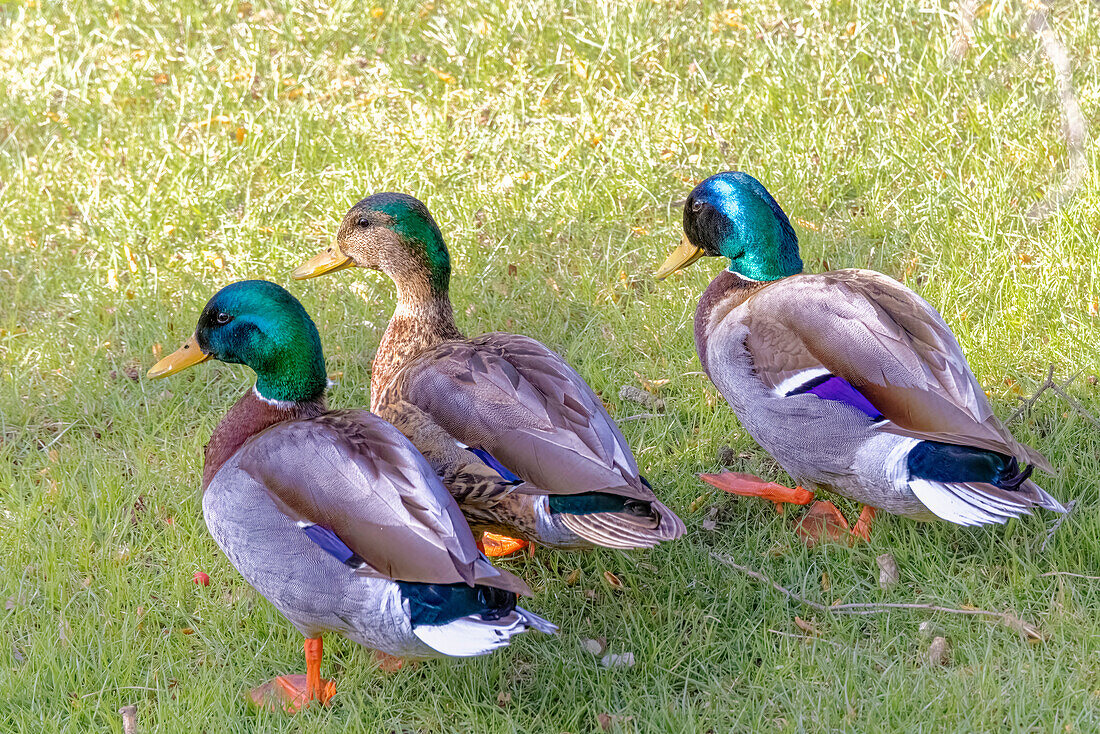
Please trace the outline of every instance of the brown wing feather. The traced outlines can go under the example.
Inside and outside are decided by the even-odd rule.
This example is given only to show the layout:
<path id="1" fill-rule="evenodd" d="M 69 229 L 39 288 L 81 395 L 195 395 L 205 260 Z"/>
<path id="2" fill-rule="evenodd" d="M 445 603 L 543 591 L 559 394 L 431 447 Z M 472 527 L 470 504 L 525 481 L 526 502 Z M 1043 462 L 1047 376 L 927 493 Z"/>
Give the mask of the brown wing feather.
<path id="1" fill-rule="evenodd" d="M 369 566 L 367 574 L 409 582 L 482 584 L 530 595 L 530 591 L 521 579 L 494 567 L 481 556 L 465 518 L 424 459 L 396 429 L 367 411 L 338 411 L 313 419 L 282 422 L 261 434 L 241 448 L 239 465 L 266 488 L 282 510 L 297 521 L 313 522 L 331 530 Z"/>
<path id="2" fill-rule="evenodd" d="M 601 491 L 639 499 L 653 499 L 653 493 L 641 482 L 638 467 L 626 441 L 591 388 L 561 357 L 534 339 L 515 334 L 491 333 L 463 342 L 447 342 L 421 353 L 394 377 L 392 399 L 408 400 L 426 412 L 458 441 L 485 450 L 540 493 L 567 494 Z"/>
<path id="3" fill-rule="evenodd" d="M 822 366 L 851 383 L 890 421 L 882 430 L 929 440 L 980 447 L 1011 455 L 1050 471 L 1050 464 L 1039 453 L 1015 440 L 995 415 L 967 363 L 959 344 L 938 312 L 911 290 L 882 274 L 864 270 L 842 270 L 816 275 L 795 276 L 758 292 L 744 305 L 749 335 L 746 342 L 759 376 L 772 388 L 799 371 Z"/>

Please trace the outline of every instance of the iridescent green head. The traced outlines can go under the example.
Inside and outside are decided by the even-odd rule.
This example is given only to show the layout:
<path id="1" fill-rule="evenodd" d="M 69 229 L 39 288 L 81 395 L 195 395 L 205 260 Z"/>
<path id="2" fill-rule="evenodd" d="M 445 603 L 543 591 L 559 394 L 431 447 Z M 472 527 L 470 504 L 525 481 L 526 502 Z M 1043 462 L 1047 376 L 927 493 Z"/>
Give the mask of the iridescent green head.
<path id="1" fill-rule="evenodd" d="M 344 218 L 337 233 L 335 245 L 306 262 L 293 272 L 294 278 L 303 279 L 352 266 L 381 270 L 397 280 L 405 280 L 414 275 L 424 275 L 433 293 L 445 294 L 449 288 L 450 260 L 440 229 L 424 204 L 410 195 L 398 193 L 378 193 L 364 199 L 351 208 Z"/>
<path id="2" fill-rule="evenodd" d="M 683 220 L 684 240 L 657 273 L 658 279 L 690 264 L 703 255 L 727 257 L 730 262 L 729 270 L 752 280 L 772 281 L 800 273 L 803 267 L 798 248 L 798 240 L 788 218 L 779 205 L 762 184 L 751 176 L 742 172 L 732 171 L 713 175 L 695 187 L 685 202 Z"/>
<path id="3" fill-rule="evenodd" d="M 264 280 L 247 280 L 228 285 L 212 297 L 201 313 L 193 337 L 178 350 L 162 360 L 150 370 L 150 377 L 163 377 L 210 358 L 229 363 L 245 364 L 257 373 L 256 389 L 265 399 L 298 402 L 318 399 L 323 395 L 327 382 L 322 348 L 316 327 L 298 300 L 282 287 Z"/>

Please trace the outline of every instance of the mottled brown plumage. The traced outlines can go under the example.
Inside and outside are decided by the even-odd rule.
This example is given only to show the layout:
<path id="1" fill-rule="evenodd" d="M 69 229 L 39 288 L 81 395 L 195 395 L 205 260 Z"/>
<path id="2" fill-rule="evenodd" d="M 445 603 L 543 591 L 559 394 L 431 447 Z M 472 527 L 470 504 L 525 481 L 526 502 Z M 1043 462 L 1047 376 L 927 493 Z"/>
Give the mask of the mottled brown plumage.
<path id="1" fill-rule="evenodd" d="M 394 280 L 399 300 L 372 365 L 371 408 L 406 434 L 441 476 L 475 530 L 486 529 L 562 548 L 601 545 L 620 548 L 645 547 L 681 536 L 685 528 L 679 518 L 658 500 L 641 476 L 629 446 L 593 391 L 561 357 L 532 338 L 498 332 L 467 339 L 455 325 L 448 292 L 450 262 L 439 229 L 422 203 L 405 195 L 381 194 L 366 198 L 350 210 L 340 227 L 331 261 L 341 268 L 345 258 L 362 267 L 381 270 Z M 622 511 L 582 514 L 550 513 L 549 496 L 603 493 L 634 503 Z M 520 479 L 513 482 L 492 470 L 466 446 L 485 451 Z M 299 278 L 319 274 L 303 265 Z"/>

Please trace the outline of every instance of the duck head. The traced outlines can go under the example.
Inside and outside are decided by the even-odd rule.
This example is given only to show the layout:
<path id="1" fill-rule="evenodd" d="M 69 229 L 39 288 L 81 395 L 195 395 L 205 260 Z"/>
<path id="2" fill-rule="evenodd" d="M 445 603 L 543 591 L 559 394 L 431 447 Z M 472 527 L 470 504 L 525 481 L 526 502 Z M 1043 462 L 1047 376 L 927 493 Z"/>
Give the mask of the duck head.
<path id="1" fill-rule="evenodd" d="M 335 244 L 295 269 L 291 275 L 297 279 L 305 279 L 354 266 L 382 271 L 399 283 L 421 278 L 437 293 L 445 293 L 449 287 L 450 259 L 440 229 L 424 204 L 413 196 L 399 193 L 378 193 L 364 199 L 351 208 L 344 218 L 337 233 Z"/>
<path id="2" fill-rule="evenodd" d="M 759 281 L 777 280 L 803 271 L 797 237 L 785 213 L 764 186 L 750 175 L 737 171 L 718 173 L 703 181 L 692 190 L 684 205 L 682 241 L 655 274 L 656 279 L 662 279 L 694 262 L 704 255 L 726 257 L 730 262 L 729 270 L 746 278 Z"/>
<path id="3" fill-rule="evenodd" d="M 327 385 L 322 348 L 316 327 L 300 302 L 282 287 L 264 280 L 245 280 L 228 285 L 212 297 L 203 309 L 194 333 L 178 350 L 159 361 L 147 374 L 152 378 L 165 377 L 210 359 L 246 365 L 257 373 L 256 390 L 267 400 L 299 402 L 321 398 Z"/>

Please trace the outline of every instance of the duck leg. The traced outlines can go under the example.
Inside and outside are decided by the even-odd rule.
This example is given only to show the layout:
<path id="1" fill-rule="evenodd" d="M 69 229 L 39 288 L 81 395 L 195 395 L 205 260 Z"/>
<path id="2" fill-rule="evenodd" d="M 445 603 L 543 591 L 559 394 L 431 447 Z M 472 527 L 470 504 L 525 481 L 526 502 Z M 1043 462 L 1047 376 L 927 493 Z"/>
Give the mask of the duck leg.
<path id="1" fill-rule="evenodd" d="M 304 642 L 304 649 L 307 670 L 306 675 L 296 674 L 279 676 L 258 687 L 251 690 L 249 696 L 254 704 L 272 711 L 282 711 L 293 714 L 299 712 L 315 699 L 327 706 L 335 692 L 335 683 L 331 680 L 321 678 L 320 667 L 323 651 L 322 638 L 307 638 Z"/>
<path id="2" fill-rule="evenodd" d="M 760 497 L 774 502 L 778 513 L 783 513 L 783 503 L 806 505 L 814 499 L 814 493 L 804 489 L 800 486 L 792 488 L 773 482 L 769 482 L 750 474 L 734 472 L 726 472 L 719 474 L 700 474 L 698 478 L 724 491 L 738 495 Z"/>
<path id="3" fill-rule="evenodd" d="M 512 538 L 504 535 L 500 535 L 495 533 L 485 532 L 477 542 L 478 547 L 486 556 L 491 558 L 506 556 L 521 550 L 529 545 L 527 541 Z"/>
<path id="4" fill-rule="evenodd" d="M 403 658 L 391 655 L 376 649 L 373 653 L 374 659 L 378 663 L 379 669 L 386 673 L 396 673 L 402 669 L 406 662 Z M 415 668 L 416 663 L 414 662 L 409 664 Z"/>
<path id="5" fill-rule="evenodd" d="M 813 504 L 809 510 L 797 523 L 795 530 L 809 548 L 820 542 L 827 541 L 838 542 L 844 540 L 854 543 L 860 540 L 869 542 L 870 526 L 877 509 L 868 505 L 863 505 L 860 516 L 854 526 L 850 528 L 846 518 L 830 501 L 818 501 Z"/>
<path id="6" fill-rule="evenodd" d="M 823 540 L 839 541 L 844 536 L 869 542 L 870 527 L 877 509 L 865 504 L 855 525 L 851 528 L 841 512 L 829 501 L 816 501 L 799 521 L 795 529 L 806 543 L 811 546 Z M 805 505 L 814 500 L 814 493 L 801 487 L 790 488 L 774 482 L 765 481 L 753 475 L 734 472 L 725 472 L 720 474 L 699 474 L 700 479 L 724 491 L 739 495 L 760 497 L 775 503 L 777 512 L 783 513 L 783 503 Z"/>

